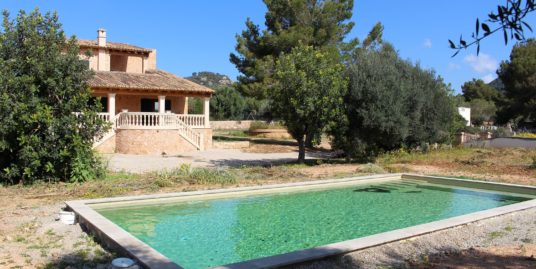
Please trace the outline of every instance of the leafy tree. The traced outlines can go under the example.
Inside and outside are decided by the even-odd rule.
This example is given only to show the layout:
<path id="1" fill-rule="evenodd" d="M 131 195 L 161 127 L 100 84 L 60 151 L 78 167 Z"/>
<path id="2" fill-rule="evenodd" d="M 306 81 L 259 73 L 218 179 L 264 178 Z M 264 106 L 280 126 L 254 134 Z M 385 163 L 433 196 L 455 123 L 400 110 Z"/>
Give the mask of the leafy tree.
<path id="1" fill-rule="evenodd" d="M 203 102 L 202 98 L 196 97 L 190 97 L 192 98 L 188 98 L 188 114 L 203 114 L 204 105 Z"/>
<path id="2" fill-rule="evenodd" d="M 500 79 L 504 84 L 504 94 L 506 98 L 500 105 L 500 110 L 498 114 L 498 122 L 505 123 L 509 121 L 520 122 L 534 122 L 536 118 L 536 40 L 530 38 L 527 42 L 518 44 L 512 49 L 509 61 L 505 61 L 501 63 L 500 68 L 497 72 Z"/>
<path id="3" fill-rule="evenodd" d="M 496 117 L 497 108 L 494 102 L 485 100 L 485 99 L 478 98 L 470 101 L 471 115 L 471 120 L 474 125 L 480 126 L 485 122 L 494 121 Z"/>
<path id="4" fill-rule="evenodd" d="M 42 16 L 37 9 L 28 14 L 22 11 L 11 21 L 6 10 L 3 14 L 3 30 L 0 34 L 0 123 L 0 181 L 12 183 L 30 183 L 36 179 L 80 181 L 95 177 L 99 171 L 98 161 L 92 150 L 93 138 L 102 134 L 105 123 L 97 119 L 95 112 L 101 109 L 95 105 L 90 105 L 90 91 L 86 83 L 92 74 L 88 69 L 88 64 L 79 58 L 79 49 L 74 37 L 67 40 L 55 13 Z M 78 116 L 72 112 L 82 112 Z"/>
<path id="5" fill-rule="evenodd" d="M 283 121 L 292 137 L 297 140 L 299 147 L 298 161 L 303 162 L 305 158 L 305 144 L 306 136 L 316 136 L 320 134 L 342 115 L 343 97 L 347 87 L 347 82 L 343 75 L 344 66 L 334 61 L 330 54 L 309 46 L 301 46 L 293 49 L 290 53 L 281 55 L 276 64 L 274 80 L 278 83 L 273 86 L 272 97 L 273 112 Z"/>
<path id="6" fill-rule="evenodd" d="M 246 102 L 244 97 L 235 89 L 231 87 L 224 87 L 216 89 L 214 96 L 211 98 L 210 107 L 211 111 L 211 115 L 214 120 L 239 120 L 243 119 L 246 107 Z"/>
<path id="7" fill-rule="evenodd" d="M 271 111 L 270 99 L 265 99 L 259 100 L 255 98 L 251 97 L 245 97 L 245 102 L 244 119 L 258 120 L 261 119 L 269 121 L 273 120 L 273 117 Z"/>
<path id="8" fill-rule="evenodd" d="M 494 121 L 496 117 L 497 107 L 496 102 L 500 102 L 503 98 L 501 92 L 486 83 L 480 79 L 474 79 L 465 83 L 462 87 L 463 96 L 468 105 L 471 109 L 471 120 L 474 125 L 480 125 L 486 121 Z"/>
<path id="9" fill-rule="evenodd" d="M 514 39 L 518 41 L 526 41 L 525 30 L 527 29 L 532 32 L 531 26 L 526 22 L 525 18 L 532 12 L 536 11 L 536 4 L 535 0 L 507 0 L 505 5 L 497 5 L 497 12 L 490 12 L 486 21 L 481 23 L 479 19 L 476 19 L 475 30 L 471 35 L 472 41 L 468 43 L 461 35 L 458 45 L 451 40 L 449 42 L 451 49 L 456 50 L 453 57 L 457 55 L 461 50 L 476 45 L 477 47 L 477 55 L 479 54 L 481 41 L 491 35 L 497 32 L 502 32 L 505 44 L 506 45 L 509 39 Z"/>
<path id="10" fill-rule="evenodd" d="M 348 93 L 345 98 L 346 118 L 338 122 L 337 128 L 332 129 L 334 147 L 343 150 L 348 157 L 366 158 L 377 154 L 383 151 L 396 149 L 405 146 L 414 146 L 423 143 L 443 142 L 449 140 L 449 133 L 457 113 L 453 104 L 449 89 L 435 73 L 421 68 L 401 59 L 395 49 L 389 44 L 383 44 L 377 48 L 359 49 L 354 55 L 348 69 L 350 80 Z"/>
<path id="11" fill-rule="evenodd" d="M 259 99 L 268 98 L 274 83 L 273 78 L 276 60 L 283 53 L 288 53 L 294 48 L 301 44 L 311 46 L 315 48 L 331 48 L 335 56 L 337 49 L 349 49 L 356 43 L 355 39 L 345 44 L 343 40 L 353 27 L 355 23 L 347 21 L 352 17 L 353 0 L 264 0 L 268 10 L 265 16 L 265 23 L 266 29 L 262 30 L 248 18 L 246 22 L 246 29 L 237 38 L 236 53 L 231 53 L 230 60 L 235 65 L 242 75 L 238 77 L 238 89 L 247 96 L 253 96 Z"/>
<path id="12" fill-rule="evenodd" d="M 463 95 L 466 101 L 470 102 L 475 99 L 482 99 L 486 101 L 490 101 L 494 102 L 500 98 L 500 92 L 499 92 L 491 86 L 487 84 L 481 79 L 474 79 L 471 81 L 465 82 L 462 86 Z"/>

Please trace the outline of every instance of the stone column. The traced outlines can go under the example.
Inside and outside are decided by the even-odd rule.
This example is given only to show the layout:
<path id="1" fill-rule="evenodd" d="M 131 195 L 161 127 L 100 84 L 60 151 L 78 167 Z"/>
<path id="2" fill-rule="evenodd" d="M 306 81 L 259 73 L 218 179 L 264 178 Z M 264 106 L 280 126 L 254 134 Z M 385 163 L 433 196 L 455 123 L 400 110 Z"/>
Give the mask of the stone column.
<path id="1" fill-rule="evenodd" d="M 165 96 L 158 96 L 159 111 L 157 112 L 161 113 L 165 113 Z"/>
<path id="2" fill-rule="evenodd" d="M 209 97 L 205 97 L 203 98 L 204 104 L 203 108 L 204 116 L 204 127 L 206 128 L 210 128 L 209 115 L 210 106 L 209 102 L 210 98 Z"/>
<path id="3" fill-rule="evenodd" d="M 111 122 L 115 122 L 115 114 L 116 106 L 115 101 L 116 93 L 108 93 L 108 109 L 109 117 Z"/>

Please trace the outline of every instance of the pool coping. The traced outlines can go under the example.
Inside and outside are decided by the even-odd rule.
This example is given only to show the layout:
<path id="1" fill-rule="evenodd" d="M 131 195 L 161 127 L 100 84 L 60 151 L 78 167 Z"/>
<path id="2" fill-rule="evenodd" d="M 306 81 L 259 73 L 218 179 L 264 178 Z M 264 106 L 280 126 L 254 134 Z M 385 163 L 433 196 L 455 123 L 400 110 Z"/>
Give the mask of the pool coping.
<path id="1" fill-rule="evenodd" d="M 132 196 L 72 201 L 66 201 L 66 206 L 74 212 L 80 225 L 90 231 L 104 244 L 120 253 L 135 259 L 146 268 L 178 269 L 182 267 L 96 212 L 90 205 L 102 203 L 129 202 L 156 199 L 168 199 L 190 197 L 210 197 L 216 195 L 226 195 L 256 193 L 266 190 L 271 192 L 281 189 L 298 189 L 302 187 L 318 187 L 359 183 L 369 183 L 400 179 L 411 179 L 422 180 L 432 183 L 451 185 L 495 191 L 511 192 L 523 194 L 536 195 L 536 187 L 522 185 L 432 176 L 427 176 L 411 174 L 382 174 L 378 175 L 290 183 L 210 190 Z M 355 251 L 410 238 L 458 226 L 485 219 L 536 207 L 536 198 L 527 201 L 427 223 L 386 232 L 297 251 L 214 267 L 219 269 L 272 268 L 289 265 Z"/>

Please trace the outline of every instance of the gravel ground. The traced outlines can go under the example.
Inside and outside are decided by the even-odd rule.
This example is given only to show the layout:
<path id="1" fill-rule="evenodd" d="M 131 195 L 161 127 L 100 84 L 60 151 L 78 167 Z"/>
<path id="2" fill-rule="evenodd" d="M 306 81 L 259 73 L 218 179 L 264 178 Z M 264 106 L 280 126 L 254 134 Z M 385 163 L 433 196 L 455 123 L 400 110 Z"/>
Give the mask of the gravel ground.
<path id="1" fill-rule="evenodd" d="M 102 269 L 109 268 L 109 263 L 114 256 L 109 250 L 105 250 L 81 229 L 79 225 L 67 225 L 57 220 L 57 214 L 64 207 L 64 203 L 58 203 L 43 205 L 37 202 L 33 205 L 19 206 L 5 211 L 1 209 L 0 228 L 0 268 L 42 268 L 46 269 L 65 268 Z M 16 205 L 7 205 L 11 207 Z"/>
<path id="2" fill-rule="evenodd" d="M 463 266 L 459 268 L 506 268 L 510 265 L 517 265 L 510 268 L 536 268 L 536 261 L 532 255 L 536 255 L 536 208 L 512 213 L 425 235 L 401 241 L 391 243 L 326 259 L 306 263 L 288 268 L 310 269 L 331 268 L 398 268 L 458 268 L 453 264 L 461 257 L 457 256 L 462 250 L 479 251 L 482 255 L 476 255 L 477 263 L 472 262 L 473 266 Z M 520 250 L 517 257 L 507 257 L 501 254 L 508 254 L 504 251 L 495 251 L 495 246 L 514 247 Z M 513 258 L 514 262 L 509 260 L 507 264 L 495 261 L 502 258 Z M 498 267 L 490 266 L 485 263 L 489 261 L 491 255 Z M 488 249 L 494 250 L 494 255 L 485 254 Z M 433 264 L 433 260 L 440 260 L 441 264 Z M 465 257 L 468 254 L 462 252 Z"/>
<path id="3" fill-rule="evenodd" d="M 112 171 L 119 172 L 141 173 L 154 171 L 169 170 L 180 167 L 183 164 L 189 164 L 195 167 L 215 167 L 213 166 L 224 167 L 229 166 L 233 167 L 245 165 L 257 165 L 292 162 L 296 160 L 298 155 L 296 152 L 282 153 L 258 153 L 244 152 L 234 149 L 214 149 L 210 150 L 194 152 L 168 156 L 152 155 L 140 155 L 114 154 L 104 155 L 108 162 L 108 169 Z M 305 157 L 309 158 L 326 157 L 323 155 L 329 155 L 329 153 L 316 152 L 312 153 L 307 152 Z"/>

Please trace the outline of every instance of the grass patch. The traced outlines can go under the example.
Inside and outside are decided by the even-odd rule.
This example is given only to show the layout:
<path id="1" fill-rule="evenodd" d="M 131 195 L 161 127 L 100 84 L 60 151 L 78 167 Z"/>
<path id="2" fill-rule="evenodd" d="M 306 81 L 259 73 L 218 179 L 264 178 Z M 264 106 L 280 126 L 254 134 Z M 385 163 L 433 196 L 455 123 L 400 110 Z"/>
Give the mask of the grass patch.
<path id="1" fill-rule="evenodd" d="M 376 163 L 383 165 L 396 164 L 406 164 L 424 162 L 450 161 L 455 160 L 464 160 L 475 155 L 475 152 L 487 152 L 490 150 L 484 149 L 479 149 L 459 147 L 453 148 L 447 148 L 430 151 L 425 153 L 420 151 L 410 151 L 403 149 L 398 150 L 385 153 L 381 155 L 376 158 Z"/>
<path id="2" fill-rule="evenodd" d="M 242 130 L 231 130 L 226 132 L 226 135 L 230 136 L 239 137 L 248 137 L 250 136 L 246 131 Z"/>
<path id="3" fill-rule="evenodd" d="M 286 127 L 282 124 L 279 122 L 272 122 L 270 123 L 262 121 L 255 121 L 251 123 L 249 130 L 262 129 L 286 129 Z"/>
<path id="4" fill-rule="evenodd" d="M 524 132 L 520 133 L 519 133 L 514 136 L 516 137 L 525 138 L 529 138 L 536 139 L 536 133 Z"/>

